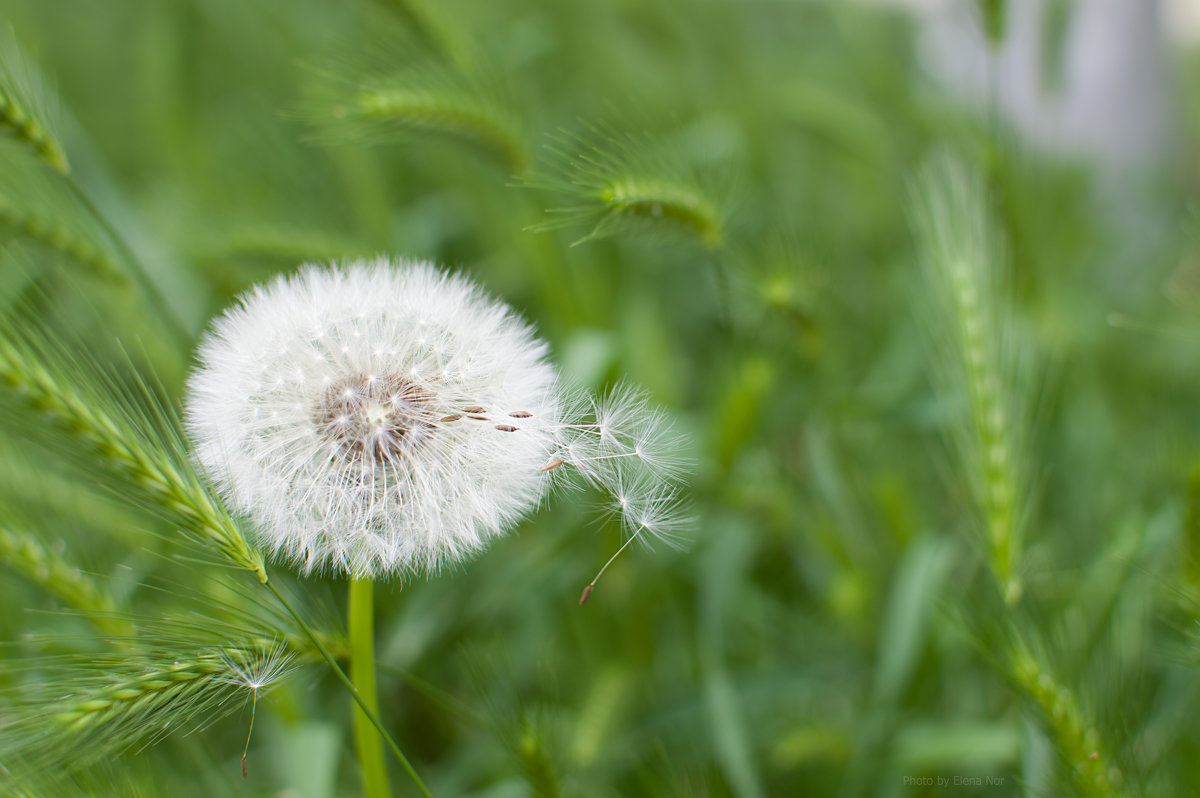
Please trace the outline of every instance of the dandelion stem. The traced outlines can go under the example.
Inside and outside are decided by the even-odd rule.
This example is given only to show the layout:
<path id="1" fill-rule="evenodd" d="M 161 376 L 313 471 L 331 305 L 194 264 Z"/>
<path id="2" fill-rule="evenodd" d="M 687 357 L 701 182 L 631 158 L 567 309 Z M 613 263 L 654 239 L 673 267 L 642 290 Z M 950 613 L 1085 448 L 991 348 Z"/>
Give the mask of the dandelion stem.
<path id="1" fill-rule="evenodd" d="M 413 781 L 424 798 L 433 798 L 431 793 L 392 737 L 384 728 L 378 717 L 377 713 L 364 699 L 359 690 L 345 673 L 325 645 L 278 589 L 273 581 L 265 581 L 265 585 L 274 595 L 288 613 L 293 617 L 325 661 L 329 664 L 337 677 L 349 691 L 351 696 Z"/>
<path id="2" fill-rule="evenodd" d="M 349 642 L 351 657 L 351 678 L 363 700 L 374 712 L 378 712 L 374 649 L 373 600 L 373 581 L 368 578 L 351 578 L 349 590 Z M 380 737 L 365 712 L 355 711 L 355 733 L 356 749 L 366 798 L 388 798 L 390 791 Z"/>

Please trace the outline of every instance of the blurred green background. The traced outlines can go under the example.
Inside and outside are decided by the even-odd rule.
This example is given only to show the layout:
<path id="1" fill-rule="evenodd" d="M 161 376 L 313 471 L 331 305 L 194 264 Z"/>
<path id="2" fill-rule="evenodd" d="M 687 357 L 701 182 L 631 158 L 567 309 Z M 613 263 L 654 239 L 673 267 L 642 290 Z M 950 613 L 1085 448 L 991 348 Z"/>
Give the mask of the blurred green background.
<path id="1" fill-rule="evenodd" d="M 1200 49 L 1163 50 L 1172 136 L 1148 163 L 1044 152 L 1018 135 L 995 105 L 975 109 L 950 95 L 925 65 L 919 21 L 901 10 L 851 2 L 304 0 L 0 0 L 71 169 L 60 176 L 15 135 L 0 140 L 0 308 L 27 313 L 90 356 L 118 361 L 122 349 L 178 403 L 197 337 L 239 291 L 302 264 L 385 254 L 432 260 L 467 272 L 534 322 L 569 380 L 595 390 L 627 376 L 669 409 L 690 440 L 694 529 L 686 549 L 629 550 L 581 608 L 578 592 L 621 542 L 616 526 L 596 523 L 587 491 L 563 495 L 473 563 L 429 578 L 382 585 L 377 610 L 382 715 L 436 796 L 670 796 L 1183 795 L 1200 782 L 1196 620 L 1200 587 L 1200 379 L 1195 378 L 1200 331 Z M 926 159 L 951 150 L 985 185 L 1006 298 L 1030 338 L 1022 481 L 1027 483 L 1020 596 L 1006 603 L 992 584 L 968 478 L 954 452 L 959 409 L 940 390 L 927 330 L 929 292 L 911 227 L 913 179 Z M 260 704 L 244 783 L 237 772 L 249 711 L 96 765 L 76 789 L 94 794 L 348 796 L 358 792 L 347 695 L 320 665 L 307 666 Z M 0 497 L 58 553 L 97 577 L 122 613 L 184 612 L 216 588 L 178 556 L 169 526 L 117 502 L 24 435 L 37 419 L 16 419 L 0 439 Z M 82 655 L 103 645 L 9 550 L 0 590 L 1 681 L 14 703 L 58 654 Z M 296 577 L 293 589 L 336 629 L 345 585 Z M 1020 639 L 1040 671 L 1025 683 L 1005 652 Z M 962 3 L 979 20 L 1006 13 L 1006 2 Z M 993 783 L 922 786 L 920 779 L 959 776 Z M 1070 33 L 1071 3 L 1066 11 L 1049 53 Z M 413 794 L 397 769 L 395 793 Z"/>

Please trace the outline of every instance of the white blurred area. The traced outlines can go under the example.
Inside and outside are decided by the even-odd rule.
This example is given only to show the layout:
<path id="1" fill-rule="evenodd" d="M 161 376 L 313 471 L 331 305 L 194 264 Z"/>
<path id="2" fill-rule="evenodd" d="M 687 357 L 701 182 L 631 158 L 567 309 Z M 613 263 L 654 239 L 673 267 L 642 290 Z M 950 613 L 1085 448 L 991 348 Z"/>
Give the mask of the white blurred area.
<path id="1" fill-rule="evenodd" d="M 1007 29 L 1003 44 L 994 52 L 983 34 L 976 0 L 869 0 L 876 3 L 910 8 L 920 19 L 922 56 L 931 74 L 969 102 L 986 108 L 992 103 L 1018 132 L 1047 151 L 1090 159 L 1114 171 L 1161 162 L 1170 151 L 1177 121 L 1171 78 L 1171 49 L 1200 47 L 1200 0 L 1008 0 Z"/>
<path id="2" fill-rule="evenodd" d="M 1163 5 L 1163 22 L 1168 35 L 1182 44 L 1195 46 L 1200 44 L 1200 0 L 1166 0 Z"/>
<path id="3" fill-rule="evenodd" d="M 1163 29 L 1167 36 L 1178 44 L 1195 46 L 1200 44 L 1200 0 L 1160 0 L 1160 17 Z M 955 5 L 961 4 L 961 0 L 871 0 L 877 4 L 909 8 L 918 11 L 942 11 Z M 1144 4 L 1155 5 L 1154 0 L 1129 0 L 1130 5 Z"/>

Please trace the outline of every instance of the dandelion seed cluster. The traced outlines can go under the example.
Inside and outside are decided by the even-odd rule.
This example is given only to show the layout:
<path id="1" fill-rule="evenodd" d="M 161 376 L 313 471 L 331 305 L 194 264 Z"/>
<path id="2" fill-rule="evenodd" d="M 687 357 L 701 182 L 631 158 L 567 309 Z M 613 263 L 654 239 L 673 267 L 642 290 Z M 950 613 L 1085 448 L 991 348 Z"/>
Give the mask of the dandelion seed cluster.
<path id="1" fill-rule="evenodd" d="M 325 268 L 311 266 L 250 291 L 217 321 L 199 349 L 199 365 L 189 381 L 186 420 L 198 458 L 228 503 L 253 521 L 260 539 L 274 557 L 294 563 L 302 572 L 331 571 L 366 577 L 433 570 L 474 553 L 532 509 L 570 471 L 613 493 L 614 505 L 631 530 L 665 536 L 677 528 L 672 438 L 661 414 L 649 409 L 639 393 L 623 388 L 600 400 L 565 396 L 544 344 L 510 307 L 487 296 L 470 281 L 425 263 L 381 260 Z"/>

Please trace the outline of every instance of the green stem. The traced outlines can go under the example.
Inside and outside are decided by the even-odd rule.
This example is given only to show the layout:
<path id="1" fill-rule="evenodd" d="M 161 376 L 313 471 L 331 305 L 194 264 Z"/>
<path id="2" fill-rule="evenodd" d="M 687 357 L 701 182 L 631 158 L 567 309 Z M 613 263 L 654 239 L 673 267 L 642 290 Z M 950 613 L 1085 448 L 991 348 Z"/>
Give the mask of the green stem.
<path id="1" fill-rule="evenodd" d="M 349 641 L 351 660 L 351 678 L 363 700 L 377 716 L 378 712 L 374 649 L 373 601 L 373 582 L 368 578 L 352 578 L 349 589 Z M 356 749 L 366 798 L 389 798 L 390 792 L 380 736 L 363 710 L 355 710 L 355 733 Z"/>
<path id="2" fill-rule="evenodd" d="M 418 774 L 389 733 L 385 730 L 376 713 L 365 701 L 354 684 L 341 668 L 333 656 L 307 623 L 285 598 L 272 581 L 263 582 L 288 613 L 295 620 L 307 637 L 349 692 L 351 696 L 413 781 L 424 798 L 432 798 L 431 794 Z"/>
<path id="3" fill-rule="evenodd" d="M 130 246 L 114 226 L 92 201 L 72 176 L 68 175 L 65 183 L 75 197 L 100 226 L 116 248 L 120 257 L 124 259 L 134 279 L 159 317 L 165 329 L 185 351 L 191 349 L 193 338 L 165 295 L 142 265 Z"/>

